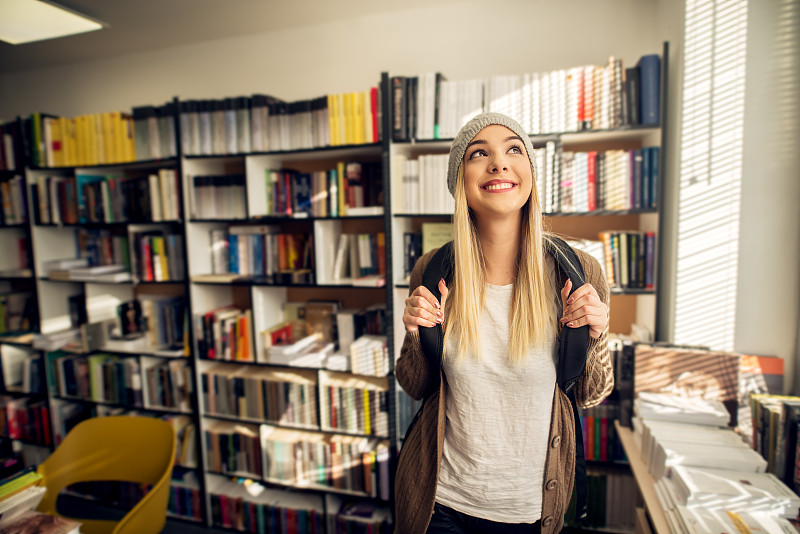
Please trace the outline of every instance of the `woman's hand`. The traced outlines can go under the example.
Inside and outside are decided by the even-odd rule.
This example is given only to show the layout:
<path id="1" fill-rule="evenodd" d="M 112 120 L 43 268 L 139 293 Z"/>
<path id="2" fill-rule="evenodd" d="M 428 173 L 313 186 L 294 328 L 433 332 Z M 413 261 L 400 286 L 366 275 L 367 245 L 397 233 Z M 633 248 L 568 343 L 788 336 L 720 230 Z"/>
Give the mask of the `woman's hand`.
<path id="1" fill-rule="evenodd" d="M 441 303 L 434 296 L 426 287 L 422 286 L 417 287 L 405 301 L 406 304 L 403 315 L 403 322 L 407 331 L 417 331 L 419 326 L 432 327 L 438 324 L 442 323 L 444 307 L 448 292 L 444 279 L 440 279 L 438 286 L 441 296 Z"/>
<path id="2" fill-rule="evenodd" d="M 563 314 L 559 321 L 567 327 L 576 328 L 585 325 L 590 326 L 590 337 L 598 339 L 608 325 L 608 306 L 601 301 L 596 290 L 591 284 L 587 283 L 577 289 L 570 295 L 572 283 L 569 277 L 561 291 Z"/>

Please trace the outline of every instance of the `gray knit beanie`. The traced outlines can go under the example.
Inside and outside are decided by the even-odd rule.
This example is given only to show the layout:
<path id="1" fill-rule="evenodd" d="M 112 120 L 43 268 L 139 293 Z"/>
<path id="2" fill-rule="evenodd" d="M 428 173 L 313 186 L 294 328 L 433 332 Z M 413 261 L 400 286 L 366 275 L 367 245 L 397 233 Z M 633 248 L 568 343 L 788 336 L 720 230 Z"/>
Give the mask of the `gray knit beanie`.
<path id="1" fill-rule="evenodd" d="M 454 197 L 458 170 L 463 158 L 467 146 L 479 131 L 487 126 L 495 124 L 504 126 L 511 130 L 523 140 L 533 171 L 534 181 L 538 178 L 535 167 L 533 146 L 528 135 L 517 121 L 505 115 L 493 112 L 489 112 L 478 115 L 465 124 L 453 140 L 450 150 L 447 183 L 450 192 Z"/>

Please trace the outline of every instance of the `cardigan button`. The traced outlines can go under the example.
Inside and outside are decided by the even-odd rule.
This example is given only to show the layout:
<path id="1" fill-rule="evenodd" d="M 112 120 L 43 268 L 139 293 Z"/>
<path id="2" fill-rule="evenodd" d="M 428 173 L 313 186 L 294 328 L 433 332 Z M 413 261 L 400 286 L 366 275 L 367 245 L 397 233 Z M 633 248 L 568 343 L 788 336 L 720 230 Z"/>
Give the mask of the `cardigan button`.
<path id="1" fill-rule="evenodd" d="M 558 481 L 554 479 L 551 480 L 546 483 L 546 489 L 550 491 L 551 491 L 555 490 L 558 486 Z"/>
<path id="2" fill-rule="evenodd" d="M 546 516 L 542 521 L 542 526 L 546 528 L 549 528 L 553 523 L 553 517 L 551 516 Z"/>
<path id="3" fill-rule="evenodd" d="M 554 448 L 554 449 L 559 447 L 561 442 L 561 436 L 558 435 L 554 437 L 551 442 L 551 447 Z"/>

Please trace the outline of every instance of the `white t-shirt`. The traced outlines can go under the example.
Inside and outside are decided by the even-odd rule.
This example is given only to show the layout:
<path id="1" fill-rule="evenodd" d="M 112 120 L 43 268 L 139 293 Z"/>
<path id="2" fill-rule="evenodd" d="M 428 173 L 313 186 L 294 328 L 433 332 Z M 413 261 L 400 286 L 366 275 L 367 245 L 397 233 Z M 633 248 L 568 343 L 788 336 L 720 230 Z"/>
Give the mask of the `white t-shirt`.
<path id="1" fill-rule="evenodd" d="M 481 316 L 479 341 L 482 352 L 480 361 L 471 354 L 464 355 L 458 362 L 452 357 L 444 359 L 443 367 L 447 382 L 446 413 L 446 428 L 436 501 L 467 515 L 504 523 L 532 523 L 541 518 L 543 477 L 556 376 L 555 329 L 550 326 L 543 346 L 533 348 L 520 364 L 514 365 L 508 362 L 509 316 L 513 286 L 486 285 L 485 306 Z"/>

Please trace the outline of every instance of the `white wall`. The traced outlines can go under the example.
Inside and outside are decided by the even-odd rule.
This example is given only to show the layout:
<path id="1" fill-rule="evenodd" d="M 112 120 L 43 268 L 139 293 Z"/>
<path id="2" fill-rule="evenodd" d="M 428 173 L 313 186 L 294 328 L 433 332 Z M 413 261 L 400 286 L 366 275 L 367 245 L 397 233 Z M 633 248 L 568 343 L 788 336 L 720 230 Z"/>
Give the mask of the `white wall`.
<path id="1" fill-rule="evenodd" d="M 438 69 L 451 79 L 540 71 L 592 63 L 604 63 L 611 54 L 633 63 L 644 53 L 659 53 L 664 38 L 658 24 L 655 0 L 571 0 L 567 3 L 539 0 L 500 0 L 449 4 L 382 15 L 357 17 L 350 20 L 215 41 L 98 61 L 0 76 L 0 117 L 8 118 L 39 111 L 70 116 L 85 113 L 127 109 L 135 105 L 160 104 L 176 96 L 183 98 L 215 98 L 265 92 L 289 100 L 364 89 L 377 83 L 381 72 L 411 75 Z"/>
<path id="2" fill-rule="evenodd" d="M 738 352 L 782 356 L 786 361 L 785 373 L 787 389 L 794 383 L 794 391 L 800 386 L 800 368 L 796 364 L 798 357 L 798 306 L 800 291 L 800 195 L 798 136 L 800 132 L 800 54 L 800 0 L 751 0 L 748 15 L 747 58 L 743 171 L 736 322 L 734 346 Z"/>

